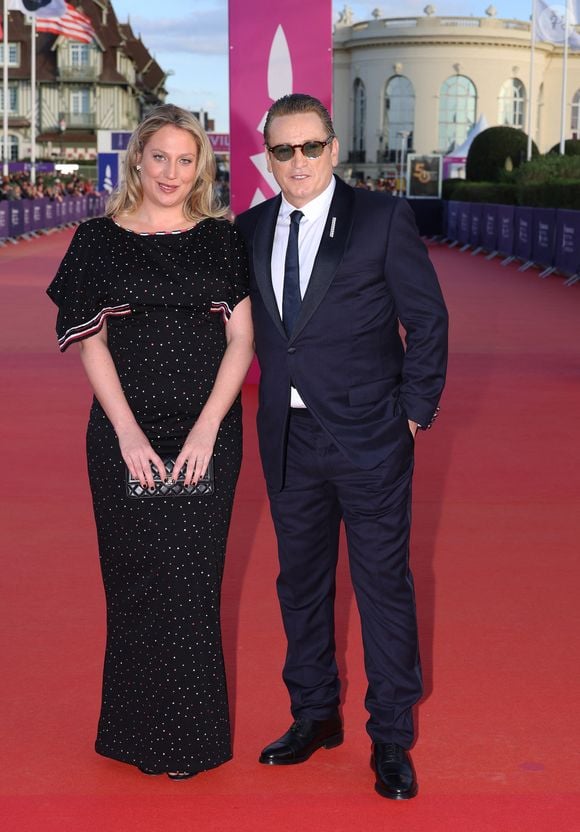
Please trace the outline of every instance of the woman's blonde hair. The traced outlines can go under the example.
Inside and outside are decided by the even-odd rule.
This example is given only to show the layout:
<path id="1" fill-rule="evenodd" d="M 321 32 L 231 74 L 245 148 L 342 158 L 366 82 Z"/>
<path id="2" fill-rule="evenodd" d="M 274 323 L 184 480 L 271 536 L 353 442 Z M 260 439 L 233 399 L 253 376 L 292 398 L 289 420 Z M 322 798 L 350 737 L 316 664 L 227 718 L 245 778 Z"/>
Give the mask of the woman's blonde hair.
<path id="1" fill-rule="evenodd" d="M 133 133 L 129 141 L 122 169 L 122 178 L 120 184 L 108 199 L 105 212 L 108 217 L 134 212 L 142 202 L 143 192 L 137 165 L 147 143 L 158 130 L 169 125 L 185 130 L 192 136 L 197 148 L 196 171 L 196 179 L 189 194 L 184 201 L 183 210 L 186 219 L 191 220 L 208 217 L 221 218 L 227 214 L 227 207 L 221 206 L 215 194 L 214 185 L 216 170 L 215 158 L 211 144 L 199 121 L 189 112 L 174 105 L 168 104 L 159 106 L 152 110 L 138 126 Z"/>

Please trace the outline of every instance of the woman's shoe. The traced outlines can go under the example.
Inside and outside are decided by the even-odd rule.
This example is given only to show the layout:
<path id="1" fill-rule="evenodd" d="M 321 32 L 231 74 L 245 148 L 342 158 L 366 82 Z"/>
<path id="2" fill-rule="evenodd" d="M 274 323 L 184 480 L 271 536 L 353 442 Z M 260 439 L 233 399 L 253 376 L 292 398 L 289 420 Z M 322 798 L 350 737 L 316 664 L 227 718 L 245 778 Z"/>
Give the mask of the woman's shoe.
<path id="1" fill-rule="evenodd" d="M 199 772 L 168 772 L 167 775 L 170 780 L 179 781 L 189 779 L 197 775 Z"/>

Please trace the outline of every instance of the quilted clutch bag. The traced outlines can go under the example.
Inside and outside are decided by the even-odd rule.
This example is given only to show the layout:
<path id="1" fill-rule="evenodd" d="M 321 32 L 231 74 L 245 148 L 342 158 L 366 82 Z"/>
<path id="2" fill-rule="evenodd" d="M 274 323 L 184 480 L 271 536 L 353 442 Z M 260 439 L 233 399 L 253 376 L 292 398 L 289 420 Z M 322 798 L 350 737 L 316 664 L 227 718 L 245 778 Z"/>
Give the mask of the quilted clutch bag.
<path id="1" fill-rule="evenodd" d="M 204 497 L 213 494 L 215 489 L 213 457 L 210 461 L 205 475 L 199 479 L 196 485 L 184 486 L 182 472 L 176 478 L 172 477 L 176 457 L 164 457 L 163 461 L 166 469 L 162 478 L 156 468 L 152 465 L 154 484 L 153 488 L 143 487 L 139 480 L 132 477 L 127 469 L 126 490 L 127 496 L 131 498 L 182 497 Z"/>

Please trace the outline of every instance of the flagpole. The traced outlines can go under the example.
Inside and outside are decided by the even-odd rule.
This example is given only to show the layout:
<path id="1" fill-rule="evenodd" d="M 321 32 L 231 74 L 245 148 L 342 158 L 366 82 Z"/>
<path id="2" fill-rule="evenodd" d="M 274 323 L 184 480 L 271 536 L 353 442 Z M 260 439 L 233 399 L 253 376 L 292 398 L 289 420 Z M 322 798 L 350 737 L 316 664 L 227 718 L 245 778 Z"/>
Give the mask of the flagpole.
<path id="1" fill-rule="evenodd" d="M 3 176 L 7 177 L 9 174 L 9 157 L 8 124 L 9 101 L 8 92 L 8 1 L 4 0 L 3 11 L 3 100 L 4 104 L 3 111 Z"/>
<path id="2" fill-rule="evenodd" d="M 32 184 L 35 184 L 36 178 L 36 105 L 37 101 L 36 88 L 36 16 L 33 16 L 31 30 L 31 106 L 32 110 L 31 123 L 31 161 L 30 180 Z"/>
<path id="3" fill-rule="evenodd" d="M 529 80 L 528 110 L 527 117 L 527 161 L 530 161 L 532 157 L 532 116 L 534 97 L 534 66 L 536 38 L 536 0 L 532 0 L 531 37 Z"/>
<path id="4" fill-rule="evenodd" d="M 563 56 L 563 68 L 562 85 L 561 108 L 560 141 L 559 151 L 561 155 L 565 155 L 565 136 L 567 108 L 566 104 L 567 92 L 567 75 L 568 53 L 569 25 L 569 0 L 566 0 L 565 9 L 564 49 Z"/>

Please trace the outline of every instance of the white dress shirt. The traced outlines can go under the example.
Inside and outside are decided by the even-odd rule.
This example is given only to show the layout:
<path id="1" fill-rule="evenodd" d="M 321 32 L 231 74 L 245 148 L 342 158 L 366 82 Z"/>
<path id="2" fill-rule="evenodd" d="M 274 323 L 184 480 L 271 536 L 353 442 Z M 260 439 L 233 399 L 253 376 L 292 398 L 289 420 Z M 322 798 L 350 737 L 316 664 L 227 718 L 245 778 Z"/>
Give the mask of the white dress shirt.
<path id="1" fill-rule="evenodd" d="M 298 242 L 299 256 L 300 290 L 303 299 L 309 283 L 315 259 L 319 248 L 335 188 L 334 175 L 324 191 L 300 209 L 304 215 L 300 221 Z M 277 220 L 272 250 L 271 267 L 273 289 L 281 318 L 282 316 L 283 289 L 286 251 L 289 237 L 290 215 L 297 208 L 287 201 L 282 194 L 282 199 Z M 306 407 L 296 389 L 291 386 L 291 407 Z"/>

